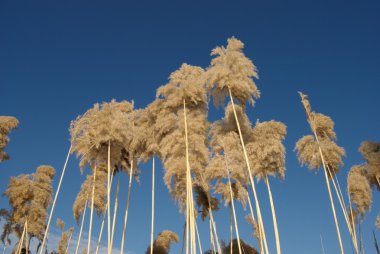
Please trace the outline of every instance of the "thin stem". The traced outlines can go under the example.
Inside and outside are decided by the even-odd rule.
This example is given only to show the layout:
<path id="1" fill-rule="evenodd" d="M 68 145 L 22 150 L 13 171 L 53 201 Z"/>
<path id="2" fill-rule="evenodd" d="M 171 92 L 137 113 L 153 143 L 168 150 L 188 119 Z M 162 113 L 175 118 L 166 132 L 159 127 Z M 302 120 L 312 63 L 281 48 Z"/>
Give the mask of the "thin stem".
<path id="1" fill-rule="evenodd" d="M 88 237 L 88 241 L 87 254 L 90 254 L 91 245 L 92 227 L 93 218 L 94 202 L 95 191 L 96 179 L 97 168 L 95 164 L 94 171 L 92 191 L 91 209 L 90 217 L 89 230 Z"/>
<path id="2" fill-rule="evenodd" d="M 213 217 L 212 209 L 208 209 L 211 211 L 209 213 L 212 225 L 213 231 L 214 229 L 215 240 L 217 245 L 218 253 L 222 253 L 217 232 L 216 225 L 215 221 Z"/>
<path id="3" fill-rule="evenodd" d="M 155 196 L 154 197 L 155 183 L 155 160 L 153 156 L 152 167 L 152 201 L 151 218 L 151 233 L 150 250 L 150 254 L 153 254 L 153 250 L 154 232 L 154 204 L 155 204 L 154 200 Z"/>
<path id="4" fill-rule="evenodd" d="M 108 146 L 108 158 L 107 163 L 108 167 L 107 178 L 107 227 L 108 231 L 107 232 L 108 242 L 107 247 L 108 245 L 108 254 L 111 254 L 111 227 L 110 208 L 110 184 L 111 166 L 110 157 L 111 151 L 111 147 L 110 143 L 111 141 L 109 139 Z"/>
<path id="5" fill-rule="evenodd" d="M 240 240 L 239 233 L 237 225 L 236 213 L 235 211 L 234 200 L 231 183 L 229 169 L 228 171 L 228 166 L 226 165 L 227 174 L 228 178 L 228 182 L 230 193 L 230 202 L 232 209 L 234 221 L 234 225 L 237 239 L 238 244 L 239 254 L 242 254 Z M 232 239 L 230 243 L 232 247 Z"/>
<path id="6" fill-rule="evenodd" d="M 209 224 L 210 238 L 211 248 L 212 254 L 215 254 L 215 247 L 213 234 L 212 223 L 210 218 L 209 220 Z"/>
<path id="7" fill-rule="evenodd" d="M 198 228 L 196 220 L 195 222 L 195 226 L 197 237 L 199 249 L 200 252 L 198 252 L 202 254 L 203 252 L 200 239 Z"/>
<path id="8" fill-rule="evenodd" d="M 126 203 L 126 208 L 125 212 L 123 229 L 121 245 L 121 254 L 123 254 L 124 250 L 124 246 L 126 231 L 127 226 L 128 214 L 130 202 L 130 198 L 132 183 L 133 168 L 134 162 L 132 158 L 131 165 L 129 175 L 129 181 L 127 198 Z"/>
<path id="9" fill-rule="evenodd" d="M 263 250 L 264 246 L 263 240 L 261 236 L 260 229 L 257 236 L 258 238 L 258 242 L 260 249 L 260 253 L 265 254 L 264 249 Z M 252 219 L 252 223 L 255 223 L 255 219 L 254 215 L 253 210 L 251 199 L 249 194 L 246 196 L 249 198 L 247 198 L 250 210 L 251 217 Z M 268 248 L 268 246 L 265 247 Z"/>
<path id="10" fill-rule="evenodd" d="M 88 199 L 87 197 L 85 203 L 84 207 L 84 211 L 83 212 L 81 224 L 80 231 L 77 243 L 76 250 L 75 254 L 78 254 L 79 247 L 81 239 L 83 228 L 86 212 Z"/>
<path id="11" fill-rule="evenodd" d="M 29 240 L 30 240 L 28 236 L 28 223 L 26 219 L 25 226 L 25 239 L 26 243 L 25 241 L 26 249 L 26 253 L 28 254 L 29 252 Z"/>
<path id="12" fill-rule="evenodd" d="M 68 250 L 71 243 L 72 235 L 73 237 L 73 231 L 70 235 L 67 246 L 66 245 L 65 254 L 69 253 L 68 252 Z"/>
<path id="13" fill-rule="evenodd" d="M 232 95 L 231 89 L 229 87 L 229 95 L 230 99 L 233 109 L 235 119 L 238 129 L 240 139 L 243 150 L 244 155 L 249 175 L 250 183 L 253 193 L 255 201 L 255 203 L 257 211 L 259 228 L 260 228 L 260 233 L 262 236 L 265 246 L 267 243 L 266 236 L 264 227 L 262 219 L 261 211 L 255 186 L 253 178 L 253 176 L 248 157 L 243 138 L 241 130 L 236 111 L 235 106 Z"/>
<path id="14" fill-rule="evenodd" d="M 320 235 L 321 245 L 323 254 L 325 254 L 325 252 L 323 242 L 322 235 Z"/>
<path id="15" fill-rule="evenodd" d="M 269 180 L 267 176 L 265 176 L 266 186 L 267 184 L 268 193 L 270 201 L 271 208 L 272 214 L 272 216 L 274 227 L 276 241 L 276 245 L 277 253 L 280 254 L 281 254 L 280 240 L 279 238 L 278 227 L 277 222 L 275 209 L 272 195 L 270 185 Z"/>
<path id="16" fill-rule="evenodd" d="M 18 247 L 16 252 L 19 254 L 21 254 L 23 242 L 25 236 L 27 221 L 25 221 L 22 234 L 20 239 L 19 242 Z"/>
<path id="17" fill-rule="evenodd" d="M 117 184 L 116 190 L 115 201 L 114 208 L 113 221 L 112 225 L 111 240 L 111 251 L 113 248 L 114 234 L 115 230 L 116 218 L 118 208 L 118 204 L 119 188 L 119 181 Z"/>
<path id="18" fill-rule="evenodd" d="M 71 145 L 67 154 L 63 169 L 61 174 L 56 194 L 55 194 L 51 210 L 49 216 L 47 225 L 45 231 L 39 254 L 42 254 L 45 246 L 46 240 L 49 230 L 52 217 L 56 203 L 60 190 L 60 189 L 65 172 L 69 158 L 71 151 L 72 147 Z"/>
<path id="19" fill-rule="evenodd" d="M 189 223 L 186 223 L 187 229 L 187 233 L 189 230 L 190 236 L 190 243 L 191 247 L 190 250 L 191 254 L 196 253 L 195 227 L 194 224 L 194 208 L 193 201 L 192 184 L 190 168 L 189 159 L 188 138 L 187 122 L 186 113 L 186 102 L 184 98 L 183 100 L 184 111 L 185 133 L 186 155 L 186 164 L 187 178 L 186 176 L 187 182 L 186 186 L 187 190 L 187 211 L 186 216 L 188 220 Z M 188 236 L 187 239 L 186 244 L 187 242 L 186 254 L 188 254 Z"/>

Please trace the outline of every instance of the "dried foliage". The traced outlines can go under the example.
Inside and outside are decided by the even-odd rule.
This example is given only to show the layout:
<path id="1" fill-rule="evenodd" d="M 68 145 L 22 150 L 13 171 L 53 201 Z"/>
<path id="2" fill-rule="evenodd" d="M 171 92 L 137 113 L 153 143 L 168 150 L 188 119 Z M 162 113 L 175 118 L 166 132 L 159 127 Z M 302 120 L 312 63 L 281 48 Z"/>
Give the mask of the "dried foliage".
<path id="1" fill-rule="evenodd" d="M 211 196 L 210 194 L 209 185 L 205 188 L 199 185 L 194 185 L 194 190 L 196 194 L 195 199 L 195 201 L 198 206 L 200 210 L 202 220 L 204 220 L 209 214 L 210 210 L 214 210 L 215 211 L 219 210 L 219 206 L 218 205 L 219 203 L 217 198 Z"/>
<path id="2" fill-rule="evenodd" d="M 71 135 L 72 152 L 77 154 L 80 159 L 80 165 L 82 169 L 88 165 L 93 169 L 97 165 L 107 165 L 108 156 L 108 148 L 109 142 L 111 147 L 111 167 L 113 171 L 124 170 L 129 173 L 130 162 L 134 155 L 129 147 L 133 139 L 134 126 L 133 125 L 133 104 L 127 101 L 117 102 L 113 99 L 110 103 L 96 104 L 84 114 L 71 123 L 70 131 Z"/>
<path id="3" fill-rule="evenodd" d="M 168 254 L 170 250 L 170 246 L 173 242 L 177 243 L 179 242 L 179 238 L 178 235 L 173 232 L 168 230 L 164 230 L 159 234 L 153 243 L 153 254 Z M 150 245 L 145 253 L 146 254 L 150 254 Z"/>
<path id="4" fill-rule="evenodd" d="M 351 198 L 352 202 L 355 206 L 354 211 L 355 218 L 363 218 L 366 212 L 371 209 L 372 201 L 372 194 L 370 184 L 367 179 L 365 169 L 361 166 L 353 166 L 350 171 L 348 175 L 347 181 L 348 191 Z"/>
<path id="5" fill-rule="evenodd" d="M 106 208 L 107 198 L 107 170 L 106 166 L 98 166 L 96 173 L 95 187 L 94 198 L 94 208 L 98 216 L 104 213 Z M 88 204 L 90 207 L 92 200 L 92 192 L 94 180 L 93 174 L 87 176 L 86 180 L 83 183 L 79 192 L 74 202 L 73 207 L 73 212 L 75 220 L 78 222 L 81 215 L 85 207 L 86 199 Z"/>
<path id="6" fill-rule="evenodd" d="M 215 105 L 223 104 L 225 98 L 229 93 L 229 87 L 234 97 L 238 100 L 241 105 L 245 105 L 248 102 L 253 105 L 254 103 L 254 99 L 260 98 L 260 93 L 252 79 L 254 78 L 258 78 L 257 70 L 251 60 L 246 57 L 242 51 L 244 44 L 239 40 L 233 37 L 228 39 L 227 43 L 227 47 L 217 47 L 212 50 L 211 55 L 215 56 L 212 60 L 211 65 L 207 71 L 207 78 L 208 90 L 211 91 Z"/>
<path id="7" fill-rule="evenodd" d="M 9 141 L 8 135 L 13 129 L 17 128 L 19 124 L 18 120 L 14 117 L 10 116 L 0 116 L 0 162 L 4 161 L 9 159 L 9 155 L 3 151 L 4 149 L 7 145 Z"/>
<path id="8" fill-rule="evenodd" d="M 70 229 L 62 233 L 58 246 L 58 250 L 57 253 L 60 254 L 65 254 L 67 249 L 68 243 L 70 237 L 73 233 L 74 232 L 74 228 L 70 228 Z"/>
<path id="9" fill-rule="evenodd" d="M 57 218 L 56 223 L 57 227 L 60 228 L 61 232 L 62 230 L 63 232 L 65 225 L 64 221 L 59 218 Z"/>
<path id="10" fill-rule="evenodd" d="M 169 83 L 161 87 L 157 91 L 157 98 L 155 102 L 150 105 L 149 109 L 156 114 L 156 119 L 154 127 L 154 136 L 159 148 L 159 154 L 163 163 L 165 170 L 164 180 L 173 197 L 179 204 L 182 211 L 186 202 L 186 146 L 185 139 L 184 106 L 184 101 L 186 105 L 187 129 L 189 151 L 189 160 L 191 171 L 196 182 L 201 182 L 200 176 L 208 162 L 207 133 L 208 129 L 207 114 L 207 101 L 203 78 L 204 72 L 202 68 L 185 64 L 183 64 L 180 69 L 172 73 L 169 79 Z"/>
<path id="11" fill-rule="evenodd" d="M 282 142 L 286 134 L 286 127 L 283 123 L 274 121 L 265 122 L 257 122 L 252 132 L 252 142 L 247 143 L 246 147 L 251 166 L 254 170 L 254 174 L 259 181 L 261 177 L 273 176 L 277 176 L 281 179 L 284 179 L 285 175 L 285 148 Z"/>
<path id="12" fill-rule="evenodd" d="M 259 252 L 252 246 L 246 243 L 242 240 L 240 238 L 240 244 L 242 253 L 247 254 L 259 254 Z M 234 254 L 238 254 L 240 253 L 239 250 L 237 239 L 233 239 L 232 242 L 232 253 Z M 222 254 L 230 254 L 231 252 L 231 244 L 230 242 L 227 246 L 223 246 Z"/>
<path id="13" fill-rule="evenodd" d="M 380 190 L 380 142 L 363 141 L 359 149 L 360 152 L 366 161 L 366 163 L 363 167 L 365 168 L 367 175 L 367 177 L 372 187 L 377 187 L 378 190 Z"/>
<path id="14" fill-rule="evenodd" d="M 227 205 L 231 202 L 229 186 L 227 180 L 228 177 L 226 167 L 226 160 L 228 163 L 228 171 L 230 172 L 231 186 L 233 191 L 232 195 L 234 199 L 238 200 L 245 208 L 248 194 L 246 188 L 249 179 L 247 175 L 246 165 L 235 119 L 233 113 L 233 109 L 230 103 L 226 108 L 226 109 L 224 118 L 213 123 L 210 132 L 211 139 L 210 144 L 213 152 L 213 156 L 207 167 L 204 175 L 208 182 L 216 179 L 215 186 L 214 186 L 216 193 L 221 194 L 223 199 Z M 252 141 L 252 132 L 251 125 L 242 107 L 237 106 L 236 109 L 243 137 L 245 140 Z"/>
<path id="15" fill-rule="evenodd" d="M 245 218 L 248 224 L 250 224 L 252 226 L 252 230 L 253 230 L 252 236 L 256 238 L 260 247 L 261 244 L 261 239 L 259 231 L 259 224 L 254 220 L 253 220 L 252 216 L 248 215 Z"/>
<path id="16" fill-rule="evenodd" d="M 18 237 L 20 238 L 25 221 L 28 220 L 28 233 L 30 237 L 34 237 L 41 241 L 42 240 L 46 225 L 47 209 L 52 201 L 52 190 L 51 183 L 55 173 L 54 167 L 44 165 L 37 168 L 36 172 L 31 175 L 21 175 L 17 177 L 12 177 L 4 194 L 4 195 L 8 197 L 10 205 L 12 209 L 9 224 L 12 229 L 7 231 L 11 232 L 15 232 Z"/>
<path id="17" fill-rule="evenodd" d="M 302 166 L 307 164 L 310 170 L 316 170 L 323 166 L 321 157 L 319 153 L 319 145 L 320 145 L 322 152 L 328 168 L 333 176 L 339 171 L 339 167 L 343 166 L 342 156 L 345 156 L 345 152 L 344 148 L 340 147 L 335 143 L 336 137 L 334 130 L 334 123 L 330 117 L 311 111 L 311 107 L 306 95 L 300 93 L 302 101 L 307 113 L 309 123 L 313 132 L 315 132 L 319 140 L 319 144 L 313 135 L 307 135 L 301 138 L 297 141 L 295 149 L 297 152 L 298 159 Z"/>

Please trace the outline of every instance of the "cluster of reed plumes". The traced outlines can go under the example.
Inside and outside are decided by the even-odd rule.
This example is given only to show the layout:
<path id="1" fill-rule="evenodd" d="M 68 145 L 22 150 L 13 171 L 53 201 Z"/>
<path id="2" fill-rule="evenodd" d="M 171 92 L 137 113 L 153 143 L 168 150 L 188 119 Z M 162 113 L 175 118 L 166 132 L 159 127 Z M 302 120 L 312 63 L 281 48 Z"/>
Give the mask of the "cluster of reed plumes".
<path id="1" fill-rule="evenodd" d="M 246 111 L 260 96 L 260 92 L 254 81 L 259 76 L 256 67 L 243 53 L 244 44 L 236 38 L 229 38 L 226 47 L 217 47 L 210 52 L 213 58 L 209 66 L 204 68 L 183 63 L 178 70 L 170 74 L 168 83 L 158 88 L 155 100 L 144 109 L 135 109 L 133 103 L 126 101 L 97 104 L 73 121 L 70 126 L 71 144 L 53 200 L 51 182 L 55 172 L 51 167 L 41 166 L 32 176 L 22 175 L 11 179 L 6 194 L 12 210 L 1 210 L 0 217 L 6 221 L 2 241 L 8 244 L 9 235 L 15 233 L 19 240 L 14 246 L 14 252 L 28 251 L 28 239 L 35 238 L 40 243 L 37 252 L 41 254 L 47 249 L 46 244 L 55 206 L 70 155 L 75 154 L 80 158 L 79 167 L 82 172 L 87 168 L 91 170 L 83 183 L 73 205 L 74 218 L 81 225 L 75 253 L 97 253 L 106 226 L 108 254 L 112 251 L 115 239 L 116 217 L 119 204 L 118 196 L 120 185 L 116 185 L 115 202 L 111 203 L 111 191 L 118 173 L 126 173 L 129 178 L 128 184 L 120 184 L 128 187 L 121 240 L 121 254 L 124 250 L 133 179 L 139 181 L 139 164 L 152 159 L 152 190 L 151 241 L 146 254 L 160 254 L 169 253 L 171 243 L 180 241 L 174 232 L 165 230 L 154 239 L 154 193 L 155 156 L 162 161 L 164 168 L 164 182 L 184 217 L 183 252 L 194 254 L 203 252 L 198 229 L 198 217 L 209 222 L 210 249 L 204 253 L 256 253 L 269 254 L 267 237 L 275 238 L 277 254 L 281 253 L 280 235 L 270 183 L 270 176 L 283 180 L 285 176 L 285 148 L 283 144 L 287 131 L 286 124 L 274 120 L 251 123 Z M 312 170 L 323 168 L 342 254 L 344 250 L 330 182 L 332 183 L 356 251 L 360 253 L 355 229 L 372 205 L 372 187 L 379 189 L 380 169 L 380 143 L 365 142 L 359 147 L 366 163 L 352 167 L 347 179 L 348 207 L 336 177 L 343 162 L 345 150 L 337 145 L 333 119 L 313 111 L 306 95 L 300 93 L 312 134 L 302 137 L 295 146 L 300 163 L 307 166 Z M 240 237 L 236 214 L 235 202 L 240 202 L 244 208 L 248 206 L 247 222 L 252 225 L 253 235 L 257 240 L 256 248 L 244 242 Z M 270 203 L 274 236 L 267 236 L 260 205 L 256 187 L 261 179 L 268 191 L 268 202 Z M 220 202 L 224 202 L 230 213 L 230 237 L 228 246 L 219 239 L 215 220 L 213 214 L 220 209 Z M 9 117 L 0 117 L 0 161 L 8 158 L 3 149 L 8 141 L 7 134 L 18 125 L 17 119 Z M 64 230 L 64 221 L 56 220 L 62 233 L 59 245 L 52 253 L 67 254 L 74 229 Z M 225 106 L 224 118 L 211 123 L 207 120 L 210 100 L 217 106 Z M 101 219 L 101 226 L 96 248 L 91 243 L 94 210 Z M 87 249 L 79 250 L 87 208 L 90 214 L 87 245 Z M 48 218 L 47 210 L 52 202 L 52 207 Z"/>

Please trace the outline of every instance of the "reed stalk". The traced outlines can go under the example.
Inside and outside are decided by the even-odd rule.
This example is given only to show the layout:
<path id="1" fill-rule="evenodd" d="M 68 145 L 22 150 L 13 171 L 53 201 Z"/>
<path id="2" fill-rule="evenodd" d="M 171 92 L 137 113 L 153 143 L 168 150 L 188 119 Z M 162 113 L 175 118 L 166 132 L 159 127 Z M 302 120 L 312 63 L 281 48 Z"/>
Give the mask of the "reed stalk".
<path id="1" fill-rule="evenodd" d="M 87 254 L 90 254 L 91 245 L 92 227 L 93 219 L 94 201 L 95 192 L 96 178 L 97 169 L 96 164 L 94 170 L 94 171 L 92 191 L 91 209 L 90 217 L 89 230 L 88 237 L 88 241 Z"/>
<path id="2" fill-rule="evenodd" d="M 115 230 L 116 218 L 118 208 L 118 204 L 119 188 L 119 181 L 117 184 L 115 198 L 114 210 L 112 226 L 111 239 L 111 253 L 113 248 L 114 234 Z"/>
<path id="3" fill-rule="evenodd" d="M 75 254 L 78 254 L 79 248 L 80 243 L 83 229 L 84 222 L 86 213 L 87 207 L 88 198 L 86 198 L 85 205 L 84 204 L 84 209 L 82 217 L 81 225 L 78 239 L 77 243 L 76 250 Z"/>
<path id="4" fill-rule="evenodd" d="M 153 156 L 152 167 L 152 193 L 151 216 L 151 233 L 150 250 L 150 254 L 153 254 L 153 250 L 154 234 L 154 209 L 155 199 L 154 201 L 155 195 L 154 197 L 155 191 L 155 160 Z"/>
<path id="5" fill-rule="evenodd" d="M 281 250 L 279 237 L 277 221 L 275 208 L 274 205 L 273 198 L 270 186 L 269 180 L 267 176 L 265 176 L 265 181 L 267 186 L 268 192 L 271 208 L 272 216 L 274 227 L 275 237 L 276 241 L 276 245 L 277 253 L 280 254 L 281 254 Z"/>
<path id="6" fill-rule="evenodd" d="M 107 173 L 107 230 L 107 238 L 108 254 L 111 254 L 111 247 L 110 249 L 111 243 L 111 229 L 110 206 L 110 186 L 111 164 L 110 159 L 111 149 L 110 142 L 111 142 L 109 139 L 108 146 L 108 155 L 107 164 L 108 168 Z"/>
<path id="7" fill-rule="evenodd" d="M 265 245 L 267 245 L 267 243 L 265 231 L 262 219 L 261 211 L 256 190 L 252 172 L 249 161 L 248 157 L 243 138 L 241 130 L 236 111 L 235 105 L 233 100 L 232 93 L 230 87 L 228 88 L 229 92 L 229 95 L 230 99 L 233 109 L 235 119 L 238 129 L 240 139 L 246 163 L 249 175 L 250 184 L 252 189 L 255 201 L 255 203 L 257 211 L 258 222 L 260 230 L 260 234 L 261 234 Z"/>
<path id="8" fill-rule="evenodd" d="M 45 231 L 39 254 L 42 254 L 45 246 L 46 240 L 49 230 L 52 217 L 52 215 L 53 215 L 56 203 L 60 190 L 62 182 L 66 169 L 67 165 L 70 155 L 72 147 L 71 145 L 67 154 L 63 169 L 61 174 L 56 194 L 55 193 L 54 198 L 51 210 L 49 216 L 47 225 Z"/>
<path id="9" fill-rule="evenodd" d="M 67 246 L 66 247 L 65 254 L 69 253 L 68 252 L 69 247 L 71 243 L 72 235 L 73 237 L 73 231 L 70 235 Z"/>
<path id="10" fill-rule="evenodd" d="M 129 175 L 129 181 L 127 198 L 126 203 L 126 207 L 124 219 L 123 229 L 121 245 L 121 254 L 125 253 L 124 252 L 124 245 L 126 232 L 128 216 L 129 209 L 130 203 L 130 196 L 131 192 L 132 182 L 133 168 L 134 162 L 132 159 Z"/>

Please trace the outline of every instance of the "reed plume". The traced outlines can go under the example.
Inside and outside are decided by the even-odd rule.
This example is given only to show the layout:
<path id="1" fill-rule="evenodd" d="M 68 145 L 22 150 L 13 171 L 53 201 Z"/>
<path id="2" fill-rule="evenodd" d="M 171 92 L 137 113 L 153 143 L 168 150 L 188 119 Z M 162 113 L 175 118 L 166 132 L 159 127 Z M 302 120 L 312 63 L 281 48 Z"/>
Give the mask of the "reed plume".
<path id="1" fill-rule="evenodd" d="M 168 254 L 170 250 L 170 246 L 173 242 L 178 243 L 179 241 L 178 235 L 173 232 L 168 230 L 164 230 L 159 234 L 158 235 L 153 244 L 153 254 Z M 150 246 L 149 246 L 145 253 L 145 254 L 149 254 L 151 253 Z"/>
<path id="2" fill-rule="evenodd" d="M 379 191 L 380 189 L 380 142 L 377 142 L 365 141 L 361 143 L 359 150 L 366 162 L 363 166 L 365 168 L 367 177 L 372 187 L 376 187 Z"/>
<path id="3" fill-rule="evenodd" d="M 352 203 L 355 205 L 353 213 L 354 218 L 363 219 L 366 212 L 371 209 L 372 201 L 372 194 L 370 184 L 365 174 L 366 174 L 365 169 L 361 166 L 353 166 L 350 171 L 347 178 L 348 193 L 349 193 Z"/>
<path id="4" fill-rule="evenodd" d="M 44 236 L 46 224 L 47 210 L 52 201 L 52 188 L 51 184 L 55 173 L 54 167 L 44 165 L 38 167 L 34 173 L 30 175 L 20 175 L 16 177 L 11 177 L 5 193 L 4 194 L 8 199 L 11 207 L 11 211 L 7 213 L 7 222 L 3 229 L 2 238 L 3 243 L 8 238 L 10 233 L 15 233 L 18 238 L 22 237 L 27 219 L 28 223 L 27 238 L 36 238 L 41 243 Z"/>
<path id="5" fill-rule="evenodd" d="M 333 127 L 334 127 L 334 123 L 330 117 L 312 111 L 310 103 L 308 100 L 307 96 L 300 92 L 301 101 L 305 109 L 308 122 L 312 131 L 313 135 L 308 135 L 301 138 L 297 141 L 295 149 L 297 151 L 298 159 L 302 165 L 308 165 L 310 170 L 317 169 L 323 166 L 326 184 L 328 191 L 338 238 L 341 253 L 344 253 L 339 227 L 336 215 L 334 202 L 332 196 L 329 179 L 331 179 L 334 185 L 334 177 L 339 170 L 339 166 L 343 166 L 342 158 L 345 154 L 345 150 L 341 147 L 340 147 L 335 143 L 336 137 Z M 346 215 L 346 222 L 349 229 L 352 227 L 349 224 Z M 345 209 L 343 205 L 341 207 L 345 214 Z M 338 191 L 336 190 L 338 197 L 340 197 Z"/>
<path id="6" fill-rule="evenodd" d="M 231 254 L 231 245 L 232 247 L 232 254 L 239 254 L 237 239 L 233 239 L 229 244 L 223 247 L 223 254 Z M 246 254 L 259 254 L 259 252 L 252 246 L 240 239 L 241 248 L 243 253 Z"/>
<path id="7" fill-rule="evenodd" d="M 14 129 L 18 127 L 19 123 L 17 119 L 15 117 L 9 116 L 0 116 L 0 162 L 4 161 L 9 159 L 9 155 L 5 152 L 4 153 L 4 149 L 7 145 L 9 141 L 9 137 L 8 136 L 10 132 Z"/>

